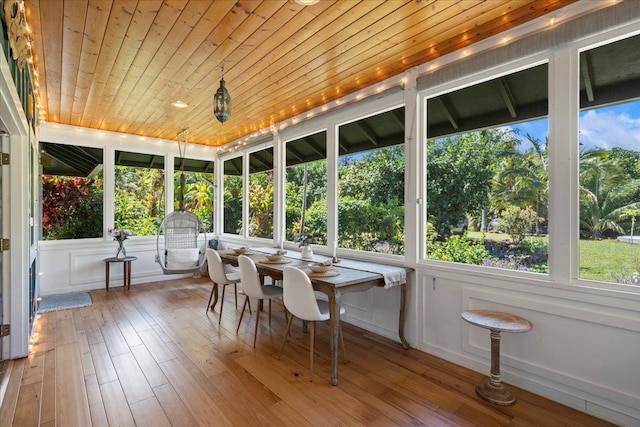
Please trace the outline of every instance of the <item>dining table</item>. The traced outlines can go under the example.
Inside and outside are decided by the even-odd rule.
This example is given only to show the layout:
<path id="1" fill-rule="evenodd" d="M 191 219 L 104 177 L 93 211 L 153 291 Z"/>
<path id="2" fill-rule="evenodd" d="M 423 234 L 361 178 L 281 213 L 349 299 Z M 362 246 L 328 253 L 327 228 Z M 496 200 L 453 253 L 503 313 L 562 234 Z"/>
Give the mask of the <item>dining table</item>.
<path id="1" fill-rule="evenodd" d="M 239 252 L 235 249 L 223 250 L 218 251 L 223 262 L 234 266 L 238 266 L 238 257 L 243 254 L 250 257 L 255 263 L 263 284 L 266 276 L 270 277 L 274 281 L 279 281 L 283 279 L 283 272 L 285 267 L 292 266 L 299 268 L 306 272 L 310 279 L 314 290 L 327 294 L 330 312 L 331 384 L 338 385 L 340 307 L 342 294 L 365 291 L 375 287 L 382 288 L 401 287 L 399 314 L 398 334 L 401 343 L 406 350 L 410 347 L 404 332 L 407 312 L 406 305 L 409 298 L 410 286 L 408 278 L 409 268 L 384 264 L 344 259 L 340 259 L 332 265 L 328 272 L 320 273 L 315 273 L 309 269 L 309 264 L 325 261 L 332 258 L 320 255 L 313 255 L 313 259 L 302 259 L 299 251 L 289 251 L 279 260 L 270 260 L 265 257 L 269 254 L 275 254 L 278 248 L 262 247 L 252 247 Z"/>

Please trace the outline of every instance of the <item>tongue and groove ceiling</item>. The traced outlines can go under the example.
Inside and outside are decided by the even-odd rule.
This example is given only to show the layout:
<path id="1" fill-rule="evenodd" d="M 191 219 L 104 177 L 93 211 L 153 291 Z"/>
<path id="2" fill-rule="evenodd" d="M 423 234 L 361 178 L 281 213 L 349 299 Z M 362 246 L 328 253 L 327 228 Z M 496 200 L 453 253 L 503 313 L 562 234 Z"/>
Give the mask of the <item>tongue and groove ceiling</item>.
<path id="1" fill-rule="evenodd" d="M 291 0 L 86 0 L 25 0 L 28 22 L 32 30 L 35 60 L 45 121 L 174 140 L 181 129 L 189 127 L 189 143 L 220 146 L 391 77 L 411 68 L 494 35 L 570 4 L 574 0 L 321 0 L 313 6 L 302 6 Z M 226 123 L 220 124 L 213 115 L 213 95 L 218 88 L 223 66 L 225 80 L 232 99 L 232 115 Z M 170 104 L 179 100 L 189 104 L 186 109 L 177 109 Z"/>

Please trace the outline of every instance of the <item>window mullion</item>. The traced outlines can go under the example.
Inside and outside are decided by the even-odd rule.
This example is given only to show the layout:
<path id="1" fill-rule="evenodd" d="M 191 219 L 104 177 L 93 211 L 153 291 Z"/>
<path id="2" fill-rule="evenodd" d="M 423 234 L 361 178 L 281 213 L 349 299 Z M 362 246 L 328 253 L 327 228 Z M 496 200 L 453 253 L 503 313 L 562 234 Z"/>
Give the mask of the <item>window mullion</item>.
<path id="1" fill-rule="evenodd" d="M 577 170 L 578 146 L 578 102 L 579 98 L 578 63 L 578 53 L 573 49 L 568 48 L 557 51 L 550 59 L 549 68 L 549 215 L 549 271 L 555 283 L 568 284 L 572 277 L 577 277 L 578 221 L 578 174 Z"/>

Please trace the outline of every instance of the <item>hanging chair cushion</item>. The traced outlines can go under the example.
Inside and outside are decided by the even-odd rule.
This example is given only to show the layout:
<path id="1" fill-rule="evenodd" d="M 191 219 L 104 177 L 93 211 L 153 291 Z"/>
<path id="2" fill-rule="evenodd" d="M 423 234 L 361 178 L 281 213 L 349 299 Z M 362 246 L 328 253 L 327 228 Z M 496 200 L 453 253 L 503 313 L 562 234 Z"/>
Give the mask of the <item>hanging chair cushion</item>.
<path id="1" fill-rule="evenodd" d="M 192 268 L 198 266 L 200 256 L 200 252 L 198 248 L 183 248 L 179 249 L 166 249 L 165 267 L 169 269 L 175 269 Z"/>

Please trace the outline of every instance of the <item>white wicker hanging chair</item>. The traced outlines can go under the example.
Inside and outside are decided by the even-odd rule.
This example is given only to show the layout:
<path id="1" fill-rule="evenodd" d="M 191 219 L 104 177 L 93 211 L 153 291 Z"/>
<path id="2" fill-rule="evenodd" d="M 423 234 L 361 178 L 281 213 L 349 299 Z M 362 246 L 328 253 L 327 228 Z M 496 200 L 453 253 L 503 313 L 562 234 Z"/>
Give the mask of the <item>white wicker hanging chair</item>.
<path id="1" fill-rule="evenodd" d="M 204 268 L 206 260 L 205 251 L 198 247 L 198 238 L 200 233 L 204 233 L 204 239 L 206 243 L 206 234 L 203 229 L 202 223 L 195 214 L 185 211 L 176 211 L 167 215 L 160 225 L 157 237 L 157 251 L 156 260 L 160 265 L 164 274 L 186 274 L 190 273 L 201 274 Z"/>
<path id="2" fill-rule="evenodd" d="M 202 233 L 206 242 L 206 232 L 200 219 L 194 214 L 184 209 L 184 195 L 185 179 L 183 167 L 184 161 L 181 166 L 179 210 L 169 213 L 163 220 L 158 230 L 157 237 L 157 251 L 156 260 L 160 265 L 164 274 L 190 274 L 201 275 L 206 265 L 206 251 L 198 246 L 198 237 Z M 178 144 L 181 158 L 184 158 L 188 134 L 188 129 L 179 132 L 178 137 L 183 136 L 185 141 L 178 140 Z"/>

